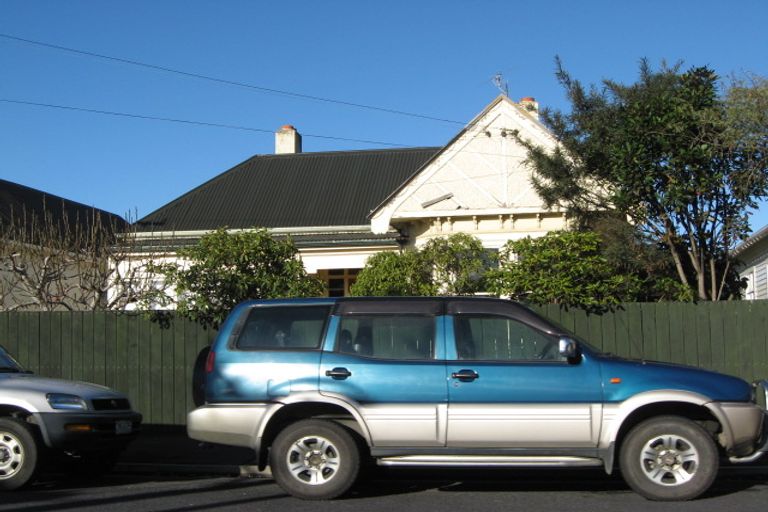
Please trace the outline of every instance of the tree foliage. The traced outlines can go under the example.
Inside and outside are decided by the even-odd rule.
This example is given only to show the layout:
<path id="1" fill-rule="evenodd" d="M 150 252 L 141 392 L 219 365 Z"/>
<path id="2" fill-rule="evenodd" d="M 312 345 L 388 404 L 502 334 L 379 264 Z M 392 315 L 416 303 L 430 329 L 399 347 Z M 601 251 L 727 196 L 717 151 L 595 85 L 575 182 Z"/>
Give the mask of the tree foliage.
<path id="1" fill-rule="evenodd" d="M 470 235 L 462 233 L 457 233 L 447 237 L 435 238 L 426 243 L 422 250 L 423 256 L 433 269 L 433 281 L 443 295 L 471 295 L 485 290 L 484 275 L 490 264 L 489 256 L 478 239 Z"/>
<path id="2" fill-rule="evenodd" d="M 540 238 L 526 238 L 508 242 L 500 252 L 498 269 L 491 271 L 488 277 L 491 293 L 539 304 L 555 303 L 570 307 L 579 307 L 590 310 L 597 310 L 626 301 L 636 300 L 642 289 L 642 281 L 637 275 L 620 273 L 601 252 L 599 235 L 591 232 L 560 231 L 550 233 Z"/>
<path id="3" fill-rule="evenodd" d="M 162 275 L 175 292 L 175 296 L 166 295 L 161 302 L 167 305 L 173 302 L 179 313 L 207 327 L 218 327 L 236 304 L 248 299 L 320 296 L 323 291 L 323 284 L 318 280 L 307 275 L 294 244 L 289 240 L 276 240 L 263 228 L 232 233 L 221 228 L 202 236 L 197 245 L 180 249 L 177 253 L 180 263 L 153 264 L 151 271 Z"/>
<path id="4" fill-rule="evenodd" d="M 558 77 L 571 104 L 570 113 L 546 110 L 542 114 L 543 120 L 560 142 L 559 148 L 550 152 L 526 140 L 518 139 L 528 148 L 528 160 L 534 169 L 534 186 L 548 206 L 561 205 L 583 223 L 596 213 L 613 212 L 626 216 L 649 241 L 663 243 L 672 258 L 678 281 L 684 286 L 692 288 L 699 299 L 718 300 L 738 293 L 738 283 L 734 282 L 730 251 L 749 231 L 747 211 L 768 193 L 768 174 L 765 149 L 768 138 L 767 89 L 765 81 L 754 78 L 750 83 L 734 81 L 724 96 L 718 95 L 718 78 L 712 70 L 702 66 L 681 73 L 678 66 L 663 66 L 656 72 L 643 60 L 638 81 L 628 86 L 607 79 L 598 87 L 586 88 L 566 72 L 558 61 Z"/>
<path id="5" fill-rule="evenodd" d="M 485 286 L 484 277 L 490 264 L 490 260 L 480 241 L 468 234 L 458 233 L 447 237 L 436 238 L 426 243 L 423 249 L 410 249 L 399 252 L 378 253 L 369 259 L 351 289 L 352 295 L 365 296 L 410 296 L 449 295 L 469 295 L 483 291 Z"/>
<path id="6" fill-rule="evenodd" d="M 352 295 L 363 296 L 428 296 L 437 294 L 437 289 L 432 276 L 432 268 L 421 252 L 414 250 L 408 250 L 401 252 L 381 252 L 372 256 L 358 275 L 356 282 L 352 285 L 350 291 Z"/>

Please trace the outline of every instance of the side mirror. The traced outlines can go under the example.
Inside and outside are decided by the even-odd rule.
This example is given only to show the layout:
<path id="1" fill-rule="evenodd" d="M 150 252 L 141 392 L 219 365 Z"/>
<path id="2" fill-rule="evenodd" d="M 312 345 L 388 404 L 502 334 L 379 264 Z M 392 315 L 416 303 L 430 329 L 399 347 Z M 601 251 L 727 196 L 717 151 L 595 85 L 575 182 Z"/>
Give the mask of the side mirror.
<path id="1" fill-rule="evenodd" d="M 569 360 L 569 361 L 578 358 L 579 353 L 577 341 L 571 338 L 564 337 L 559 339 L 559 355 Z"/>

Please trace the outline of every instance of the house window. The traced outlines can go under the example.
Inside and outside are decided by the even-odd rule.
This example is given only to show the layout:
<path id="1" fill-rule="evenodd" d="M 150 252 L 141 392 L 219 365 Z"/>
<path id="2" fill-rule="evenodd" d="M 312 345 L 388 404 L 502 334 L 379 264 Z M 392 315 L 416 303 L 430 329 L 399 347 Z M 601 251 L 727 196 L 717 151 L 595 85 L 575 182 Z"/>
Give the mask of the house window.
<path id="1" fill-rule="evenodd" d="M 755 300 L 755 273 L 754 268 L 747 276 L 747 285 L 744 294 L 746 300 Z"/>
<path id="2" fill-rule="evenodd" d="M 328 269 L 318 271 L 318 278 L 326 283 L 327 295 L 330 297 L 340 297 L 350 295 L 349 290 L 350 286 L 355 282 L 360 269 Z"/>

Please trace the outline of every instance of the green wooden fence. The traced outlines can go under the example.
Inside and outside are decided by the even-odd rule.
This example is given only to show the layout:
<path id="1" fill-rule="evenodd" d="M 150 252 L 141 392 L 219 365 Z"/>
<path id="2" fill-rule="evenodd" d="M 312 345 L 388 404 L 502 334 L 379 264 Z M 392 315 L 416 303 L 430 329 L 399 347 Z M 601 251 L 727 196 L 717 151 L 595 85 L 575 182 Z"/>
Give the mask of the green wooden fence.
<path id="1" fill-rule="evenodd" d="M 188 321 L 173 318 L 165 327 L 140 314 L 93 312 L 0 312 L 0 343 L 13 353 L 25 367 L 41 375 L 101 383 L 127 393 L 135 407 L 143 414 L 145 423 L 162 424 L 183 424 L 188 411 L 193 408 L 191 393 L 192 368 L 197 353 L 213 339 L 215 332 Z M 768 301 L 744 301 L 740 302 L 691 304 L 677 303 L 630 303 L 603 315 L 588 314 L 580 310 L 564 310 L 556 306 L 536 307 L 539 312 L 568 328 L 601 350 L 624 356 L 682 363 L 712 369 L 751 380 L 768 377 Z"/>
<path id="2" fill-rule="evenodd" d="M 175 319 L 166 328 L 140 314 L 125 314 L 106 312 L 0 312 L 0 343 L 13 353 L 25 368 L 44 376 L 88 381 L 103 384 L 127 393 L 135 409 L 144 414 L 144 423 L 163 424 L 184 424 L 187 412 L 193 408 L 191 392 L 192 369 L 197 353 L 213 339 L 215 332 L 203 329 L 193 322 Z"/>
<path id="3" fill-rule="evenodd" d="M 564 326 L 603 351 L 626 357 L 672 362 L 702 367 L 737 376 L 749 381 L 768 377 L 768 301 L 741 301 L 694 304 L 686 303 L 629 303 L 611 312 L 600 315 L 588 314 L 580 310 L 563 310 L 553 304 L 534 309 Z"/>

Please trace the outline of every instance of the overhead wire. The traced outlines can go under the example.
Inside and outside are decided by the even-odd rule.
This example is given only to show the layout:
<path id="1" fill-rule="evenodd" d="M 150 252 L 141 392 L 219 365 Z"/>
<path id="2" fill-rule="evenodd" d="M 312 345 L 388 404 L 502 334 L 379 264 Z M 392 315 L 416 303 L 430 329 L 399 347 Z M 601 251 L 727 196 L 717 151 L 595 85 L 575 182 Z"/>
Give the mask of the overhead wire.
<path id="1" fill-rule="evenodd" d="M 82 107 L 4 98 L 0 98 L 0 102 L 28 106 L 32 106 L 103 115 L 137 119 L 155 121 L 168 122 L 191 125 L 271 134 L 275 131 L 268 129 L 237 125 L 156 116 Z M 411 145 L 366 139 L 362 139 L 316 134 L 302 133 L 301 137 L 305 137 L 376 145 L 399 148 L 405 148 L 414 147 Z M 491 152 L 462 149 L 462 153 L 518 159 L 522 158 L 506 154 Z M 513 131 L 508 128 L 493 128 L 494 131 Z"/>
<path id="2" fill-rule="evenodd" d="M 37 102 L 0 98 L 0 102 L 24 105 L 67 110 L 138 119 L 169 122 L 212 127 L 264 133 L 274 133 L 273 130 L 228 124 L 189 120 L 137 114 L 88 108 Z M 371 144 L 394 147 L 408 147 L 408 145 L 372 140 L 340 137 L 335 136 L 301 133 L 302 137 L 307 137 L 352 142 Z"/>
<path id="3" fill-rule="evenodd" d="M 20 37 L 0 32 L 0 38 L 57 50 L 103 59 L 192 78 L 203 80 L 275 94 L 315 101 L 337 104 L 351 107 L 441 122 L 462 125 L 466 123 L 449 119 L 384 107 L 295 92 L 211 76 L 143 62 L 59 45 Z"/>

